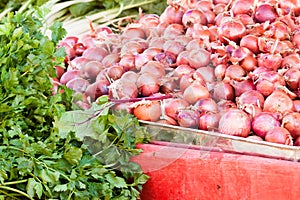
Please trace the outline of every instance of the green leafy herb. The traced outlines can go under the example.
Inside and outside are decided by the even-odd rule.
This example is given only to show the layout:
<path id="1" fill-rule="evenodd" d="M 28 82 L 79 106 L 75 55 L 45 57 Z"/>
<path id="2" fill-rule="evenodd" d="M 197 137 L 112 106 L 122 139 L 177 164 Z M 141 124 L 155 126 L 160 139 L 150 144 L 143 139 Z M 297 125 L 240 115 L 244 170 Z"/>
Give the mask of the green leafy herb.
<path id="1" fill-rule="evenodd" d="M 61 85 L 58 90 L 64 90 L 53 95 L 51 77 L 55 76 L 55 66 L 62 63 L 65 55 L 63 49 L 56 49 L 58 42 L 65 36 L 65 31 L 58 22 L 48 29 L 43 23 L 43 16 L 47 10 L 30 10 L 23 12 L 10 13 L 0 20 L 0 158 L 0 199 L 139 199 L 139 192 L 148 178 L 142 171 L 138 165 L 130 161 L 131 156 L 138 155 L 141 151 L 135 148 L 135 144 L 147 141 L 148 137 L 144 127 L 140 127 L 137 120 L 127 113 L 114 113 L 109 109 L 111 105 L 106 99 L 102 99 L 89 110 L 85 111 L 79 110 L 70 111 L 72 106 L 73 91 Z M 51 38 L 45 35 L 46 29 L 51 31 Z"/>

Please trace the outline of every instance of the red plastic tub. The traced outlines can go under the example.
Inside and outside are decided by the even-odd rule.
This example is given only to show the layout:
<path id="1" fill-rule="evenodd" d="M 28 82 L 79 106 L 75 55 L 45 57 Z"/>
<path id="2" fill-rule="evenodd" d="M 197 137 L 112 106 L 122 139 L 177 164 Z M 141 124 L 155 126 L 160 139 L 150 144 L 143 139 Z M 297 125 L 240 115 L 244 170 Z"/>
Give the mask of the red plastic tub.
<path id="1" fill-rule="evenodd" d="M 300 179 L 300 163 L 298 162 L 240 154 L 209 151 L 191 148 L 187 145 L 183 145 L 161 142 L 156 144 L 142 144 L 138 147 L 143 149 L 143 153 L 134 159 L 150 177 L 149 181 L 145 184 L 142 193 L 142 200 L 211 200 L 216 199 L 221 200 L 254 200 L 258 199 L 267 200 L 294 200 L 299 199 Z"/>

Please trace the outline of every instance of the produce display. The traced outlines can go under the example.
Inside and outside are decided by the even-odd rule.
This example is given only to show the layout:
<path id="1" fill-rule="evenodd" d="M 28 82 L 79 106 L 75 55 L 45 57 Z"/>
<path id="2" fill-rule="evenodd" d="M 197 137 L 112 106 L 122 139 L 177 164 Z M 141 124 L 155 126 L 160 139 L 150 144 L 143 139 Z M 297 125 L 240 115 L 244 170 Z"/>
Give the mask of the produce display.
<path id="1" fill-rule="evenodd" d="M 55 76 L 55 66 L 64 63 L 65 54 L 64 50 L 55 48 L 59 41 L 67 34 L 61 23 L 56 22 L 51 26 L 46 26 L 44 16 L 47 12 L 44 6 L 38 9 L 30 8 L 7 13 L 0 18 L 0 55 L 1 59 L 0 66 L 0 186 L 0 199 L 97 199 L 138 199 L 143 185 L 149 178 L 142 170 L 139 165 L 131 161 L 132 156 L 138 155 L 142 150 L 136 148 L 136 144 L 149 142 L 149 137 L 145 127 L 141 126 L 136 118 L 125 112 L 114 112 L 110 109 L 112 105 L 104 96 L 88 110 L 80 110 L 72 103 L 76 98 L 74 91 L 63 85 L 59 87 L 57 93 L 53 94 L 53 86 L 50 78 Z M 51 38 L 46 35 L 49 30 Z"/>
<path id="2" fill-rule="evenodd" d="M 168 1 L 168 5 L 162 14 L 148 14 L 141 12 L 139 18 L 126 26 L 116 33 L 109 27 L 90 24 L 90 31 L 83 35 L 75 35 L 67 37 L 61 41 L 58 47 L 64 47 L 67 54 L 65 58 L 65 68 L 56 66 L 57 77 L 53 78 L 54 89 L 59 85 L 65 85 L 81 95 L 76 104 L 83 109 L 88 109 L 100 96 L 107 96 L 117 110 L 124 110 L 135 115 L 137 119 L 197 129 L 218 131 L 220 133 L 289 145 L 299 145 L 300 125 L 299 102 L 300 58 L 299 54 L 300 42 L 299 22 L 300 6 L 293 1 L 232 0 L 203 0 L 199 1 Z"/>

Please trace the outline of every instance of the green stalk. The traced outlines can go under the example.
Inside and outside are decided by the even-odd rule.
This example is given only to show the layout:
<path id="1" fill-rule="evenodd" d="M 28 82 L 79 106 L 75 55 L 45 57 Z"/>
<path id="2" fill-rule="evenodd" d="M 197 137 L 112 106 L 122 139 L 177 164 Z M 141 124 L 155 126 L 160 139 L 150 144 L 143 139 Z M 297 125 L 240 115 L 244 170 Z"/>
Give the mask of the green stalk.
<path id="1" fill-rule="evenodd" d="M 0 190 L 0 194 L 3 194 L 9 197 L 15 199 L 19 199 L 14 196 L 16 195 L 10 194 L 7 192 L 3 190 Z"/>
<path id="2" fill-rule="evenodd" d="M 14 188 L 9 187 L 5 186 L 0 186 L 0 189 L 2 189 L 15 192 L 24 196 L 31 200 L 35 200 L 32 198 L 27 194 L 26 193 Z"/>
<path id="3" fill-rule="evenodd" d="M 14 185 L 27 182 L 29 180 L 26 179 L 24 180 L 20 180 L 16 181 L 6 182 L 2 184 L 0 184 L 1 187 L 1 185 L 5 186 L 10 185 Z"/>

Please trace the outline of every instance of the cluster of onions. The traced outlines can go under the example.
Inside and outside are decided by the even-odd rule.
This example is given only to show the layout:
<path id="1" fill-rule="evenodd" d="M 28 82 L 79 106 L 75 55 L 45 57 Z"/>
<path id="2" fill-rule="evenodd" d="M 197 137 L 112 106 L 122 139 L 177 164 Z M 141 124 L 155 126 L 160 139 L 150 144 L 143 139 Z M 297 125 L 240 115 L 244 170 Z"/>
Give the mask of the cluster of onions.
<path id="1" fill-rule="evenodd" d="M 168 6 L 161 15 L 149 14 L 141 14 L 139 19 L 127 25 L 116 34 L 108 27 L 91 28 L 91 32 L 80 37 L 67 37 L 58 45 L 65 47 L 67 55 L 65 60 L 66 70 L 57 66 L 57 78 L 53 79 L 54 84 L 65 84 L 85 97 L 80 102 L 81 107 L 85 109 L 100 96 L 106 95 L 116 103 L 115 109 L 124 109 L 133 114 L 139 119 L 185 127 L 218 132 L 231 135 L 289 145 L 300 145 L 300 89 L 300 58 L 299 54 L 300 44 L 300 5 L 291 0 L 210 0 L 190 1 L 183 0 L 174 2 L 168 0 Z"/>

